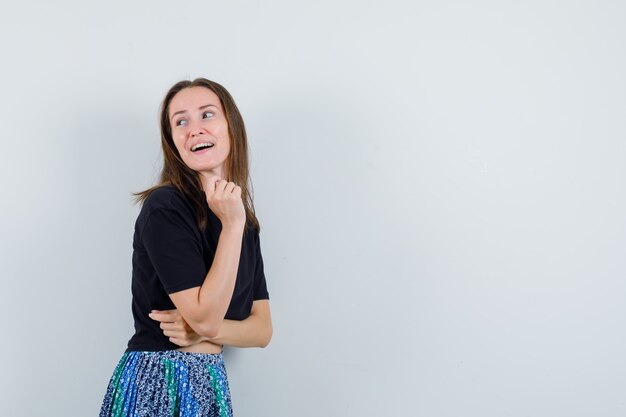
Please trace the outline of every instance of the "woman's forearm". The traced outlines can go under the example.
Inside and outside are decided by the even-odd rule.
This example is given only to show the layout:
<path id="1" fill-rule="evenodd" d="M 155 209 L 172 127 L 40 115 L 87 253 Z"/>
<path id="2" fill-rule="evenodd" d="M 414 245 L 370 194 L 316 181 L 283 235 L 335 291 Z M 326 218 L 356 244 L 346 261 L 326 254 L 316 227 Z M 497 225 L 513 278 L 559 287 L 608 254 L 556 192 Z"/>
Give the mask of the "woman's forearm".
<path id="1" fill-rule="evenodd" d="M 249 317 L 241 321 L 235 320 L 223 320 L 219 333 L 216 337 L 207 340 L 217 344 L 239 347 L 266 347 L 269 343 L 271 339 L 273 331 L 271 318 L 268 300 L 258 300 L 253 303 L 252 311 Z"/>
<path id="2" fill-rule="evenodd" d="M 201 286 L 171 294 L 171 298 L 187 322 L 198 334 L 208 337 L 214 337 L 218 335 L 225 315 L 231 300 L 235 284 L 241 253 L 244 226 L 234 225 L 225 225 L 221 231 L 213 262 Z"/>
<path id="3" fill-rule="evenodd" d="M 207 316 L 215 318 L 214 322 L 221 323 L 225 315 L 231 300 L 236 280 L 240 259 L 243 235 L 243 229 L 235 226 L 222 228 L 213 262 L 201 287 L 199 293 L 199 303 L 201 311 Z"/>
<path id="4" fill-rule="evenodd" d="M 241 321 L 224 319 L 217 337 L 207 339 L 212 343 L 237 347 L 266 347 L 269 343 L 272 332 L 271 327 L 266 326 L 259 317 L 251 316 L 246 319 Z"/>

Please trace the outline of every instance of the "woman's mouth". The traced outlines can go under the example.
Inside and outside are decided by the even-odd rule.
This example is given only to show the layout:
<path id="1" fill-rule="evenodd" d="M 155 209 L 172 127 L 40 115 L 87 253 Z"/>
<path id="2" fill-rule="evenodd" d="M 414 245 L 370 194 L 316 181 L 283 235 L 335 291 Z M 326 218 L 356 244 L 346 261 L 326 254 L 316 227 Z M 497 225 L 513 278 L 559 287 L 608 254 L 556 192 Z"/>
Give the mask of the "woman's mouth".
<path id="1" fill-rule="evenodd" d="M 203 142 L 205 143 L 199 143 L 192 146 L 191 149 L 192 152 L 196 152 L 202 150 L 211 148 L 215 145 L 214 144 L 207 142 Z"/>

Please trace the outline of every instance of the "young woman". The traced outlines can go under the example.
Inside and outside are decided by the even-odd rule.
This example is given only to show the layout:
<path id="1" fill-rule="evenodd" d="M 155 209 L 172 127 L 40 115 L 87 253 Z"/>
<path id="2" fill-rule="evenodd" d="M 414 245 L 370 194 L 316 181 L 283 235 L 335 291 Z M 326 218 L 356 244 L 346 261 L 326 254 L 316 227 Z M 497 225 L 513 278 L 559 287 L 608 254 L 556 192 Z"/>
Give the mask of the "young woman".
<path id="1" fill-rule="evenodd" d="M 99 416 L 232 416 L 232 407 L 221 346 L 265 347 L 273 334 L 259 238 L 259 228 L 249 187 L 248 146 L 243 120 L 230 94 L 218 83 L 200 78 L 195 80 L 178 82 L 167 93 L 162 104 L 160 122 L 164 162 L 159 184 L 137 195 L 143 204 L 135 226 L 133 249 L 132 304 L 135 332 L 110 381 Z"/>

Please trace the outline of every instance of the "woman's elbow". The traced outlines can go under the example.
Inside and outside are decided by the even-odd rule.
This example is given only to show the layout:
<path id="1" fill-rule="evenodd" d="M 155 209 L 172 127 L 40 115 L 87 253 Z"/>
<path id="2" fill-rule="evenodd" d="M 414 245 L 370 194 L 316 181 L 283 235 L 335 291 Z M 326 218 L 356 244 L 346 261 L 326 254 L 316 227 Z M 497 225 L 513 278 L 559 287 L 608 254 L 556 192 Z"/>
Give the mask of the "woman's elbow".
<path id="1" fill-rule="evenodd" d="M 217 337 L 220 331 L 221 323 L 213 323 L 208 321 L 206 322 L 202 322 L 197 324 L 196 332 L 201 336 L 205 337 L 209 339 L 212 339 Z"/>
<path id="2" fill-rule="evenodd" d="M 269 344 L 271 340 L 273 334 L 273 330 L 270 326 L 264 333 L 260 339 L 258 347 L 263 348 L 267 347 Z"/>

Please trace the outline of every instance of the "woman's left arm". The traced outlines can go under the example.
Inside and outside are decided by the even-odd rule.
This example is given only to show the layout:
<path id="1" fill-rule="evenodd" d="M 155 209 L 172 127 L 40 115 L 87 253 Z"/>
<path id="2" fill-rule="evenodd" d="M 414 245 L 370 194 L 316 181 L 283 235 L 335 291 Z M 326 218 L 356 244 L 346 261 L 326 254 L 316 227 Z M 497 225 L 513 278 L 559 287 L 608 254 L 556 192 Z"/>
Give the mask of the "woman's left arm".
<path id="1" fill-rule="evenodd" d="M 214 338 L 208 338 L 197 335 L 185 321 L 177 310 L 155 311 L 149 315 L 152 319 L 160 322 L 160 326 L 164 333 L 171 341 L 179 346 L 184 347 L 206 341 L 221 345 L 226 345 L 238 347 L 266 347 L 269 343 L 273 334 L 269 302 L 269 300 L 255 300 L 253 304 L 250 316 L 242 321 L 224 319 L 218 335 Z"/>
<path id="2" fill-rule="evenodd" d="M 271 339 L 273 331 L 270 311 L 269 300 L 255 300 L 253 304 L 250 316 L 242 321 L 225 319 L 216 337 L 208 339 L 210 342 L 218 344 L 239 347 L 266 347 L 269 343 Z"/>

